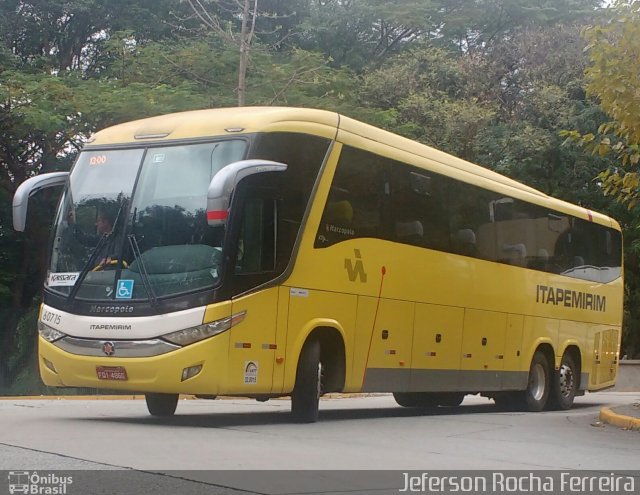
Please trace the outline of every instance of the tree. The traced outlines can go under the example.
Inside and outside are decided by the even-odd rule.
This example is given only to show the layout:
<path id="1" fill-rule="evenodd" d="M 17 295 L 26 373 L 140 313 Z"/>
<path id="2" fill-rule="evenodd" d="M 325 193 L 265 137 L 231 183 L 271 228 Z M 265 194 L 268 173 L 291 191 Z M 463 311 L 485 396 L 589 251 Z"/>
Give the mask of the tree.
<path id="1" fill-rule="evenodd" d="M 640 114 L 637 110 L 640 106 L 640 82 L 638 78 L 640 71 L 640 3 L 636 0 L 618 0 L 614 5 L 610 20 L 605 24 L 592 27 L 584 31 L 587 41 L 590 64 L 586 71 L 588 94 L 596 99 L 602 109 L 611 120 L 600 125 L 596 133 L 583 134 L 576 130 L 562 133 L 571 141 L 577 142 L 595 154 L 615 159 L 613 164 L 599 174 L 605 194 L 612 196 L 632 209 L 637 205 L 640 198 Z"/>
<path id="2" fill-rule="evenodd" d="M 238 99 L 238 106 L 244 106 L 246 101 L 246 78 L 250 52 L 255 34 L 255 28 L 258 15 L 258 0 L 232 0 L 228 1 L 220 0 L 211 1 L 207 3 L 213 3 L 215 8 L 231 14 L 232 18 L 240 18 L 239 32 L 235 32 L 230 23 L 225 23 L 223 18 L 209 11 L 203 1 L 197 0 L 186 0 L 193 11 L 202 24 L 229 43 L 237 45 L 239 52 L 238 75 L 237 95 Z"/>
<path id="3" fill-rule="evenodd" d="M 32 359 L 32 353 L 39 294 L 44 276 L 49 234 L 57 193 L 49 190 L 36 195 L 30 209 L 26 233 L 18 235 L 11 228 L 11 199 L 18 185 L 27 178 L 40 173 L 68 169 L 84 137 L 100 127 L 158 112 L 184 109 L 189 105 L 196 106 L 184 85 L 171 88 L 162 85 L 122 86 L 109 69 L 112 58 L 105 56 L 103 48 L 109 41 L 112 30 L 138 26 L 134 44 L 152 37 L 165 38 L 171 34 L 171 28 L 153 14 L 173 1 L 140 0 L 133 8 L 124 9 L 126 2 L 101 0 L 44 1 L 8 0 L 0 3 L 0 133 L 3 137 L 0 143 L 0 320 L 0 386 L 12 382 L 28 360 Z"/>

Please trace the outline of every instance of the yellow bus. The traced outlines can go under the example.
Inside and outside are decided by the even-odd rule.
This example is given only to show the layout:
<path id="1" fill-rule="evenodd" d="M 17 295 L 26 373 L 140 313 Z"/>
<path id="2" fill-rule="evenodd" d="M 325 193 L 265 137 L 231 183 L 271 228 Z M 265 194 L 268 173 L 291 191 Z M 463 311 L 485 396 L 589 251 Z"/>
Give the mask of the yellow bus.
<path id="1" fill-rule="evenodd" d="M 466 394 L 483 394 L 502 406 L 534 411 L 571 407 L 575 396 L 613 386 L 616 377 L 622 317 L 622 246 L 620 226 L 611 218 L 551 197 L 508 178 L 445 153 L 332 112 L 299 108 L 251 107 L 194 111 L 129 122 L 98 132 L 84 147 L 70 173 L 43 174 L 25 181 L 14 195 L 14 228 L 24 231 L 29 196 L 43 187 L 65 185 L 53 229 L 50 260 L 39 321 L 39 365 L 44 384 L 59 387 L 91 387 L 144 392 L 151 415 L 174 415 L 179 393 L 208 398 L 223 395 L 266 399 L 291 395 L 293 419 L 308 423 L 318 419 L 319 396 L 332 392 L 389 392 L 402 407 L 457 406 Z"/>

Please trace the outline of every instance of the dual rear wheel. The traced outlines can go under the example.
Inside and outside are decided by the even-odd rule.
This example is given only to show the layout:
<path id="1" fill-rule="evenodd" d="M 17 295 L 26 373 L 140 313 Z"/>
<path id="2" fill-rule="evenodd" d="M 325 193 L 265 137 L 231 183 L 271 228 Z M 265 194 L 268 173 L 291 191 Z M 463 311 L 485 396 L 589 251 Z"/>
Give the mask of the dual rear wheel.
<path id="1" fill-rule="evenodd" d="M 495 395 L 494 400 L 498 407 L 508 410 L 522 410 L 536 412 L 546 409 L 559 410 L 566 410 L 571 408 L 578 388 L 579 370 L 573 357 L 570 353 L 565 353 L 558 370 L 554 371 L 553 364 L 542 350 L 538 350 L 533 356 L 528 375 L 527 387 L 524 391 L 514 392 L 502 392 Z M 454 392 L 445 393 L 437 392 L 416 392 L 414 393 L 394 393 L 394 398 L 398 404 L 404 407 L 429 408 L 440 406 L 459 406 L 465 394 Z"/>
<path id="2" fill-rule="evenodd" d="M 554 372 L 553 365 L 543 351 L 539 350 L 534 355 L 530 367 L 526 391 L 519 392 L 506 392 L 495 395 L 494 400 L 498 407 L 508 410 L 522 410 L 536 412 L 546 409 L 557 410 L 566 410 L 572 407 L 578 389 L 579 379 L 579 370 L 573 357 L 570 353 L 565 353 L 558 370 Z"/>

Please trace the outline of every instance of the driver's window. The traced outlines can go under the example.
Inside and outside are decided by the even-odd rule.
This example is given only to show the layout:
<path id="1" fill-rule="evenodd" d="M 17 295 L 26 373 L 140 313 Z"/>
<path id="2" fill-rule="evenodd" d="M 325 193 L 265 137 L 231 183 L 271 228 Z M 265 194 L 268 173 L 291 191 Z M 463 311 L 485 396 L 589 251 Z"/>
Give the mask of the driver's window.
<path id="1" fill-rule="evenodd" d="M 277 204 L 275 199 L 252 198 L 245 203 L 240 234 L 238 242 L 235 270 L 235 274 L 250 274 L 274 271 L 276 264 L 276 245 L 277 229 L 276 214 Z"/>

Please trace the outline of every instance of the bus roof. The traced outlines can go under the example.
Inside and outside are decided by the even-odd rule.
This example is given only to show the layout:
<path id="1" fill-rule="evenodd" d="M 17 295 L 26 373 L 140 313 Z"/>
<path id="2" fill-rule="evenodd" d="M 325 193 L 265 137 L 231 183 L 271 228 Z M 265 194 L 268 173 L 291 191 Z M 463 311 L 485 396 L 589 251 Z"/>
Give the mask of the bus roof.
<path id="1" fill-rule="evenodd" d="M 332 139 L 335 135 L 340 117 L 337 113 L 322 110 L 298 108 L 274 107 L 237 107 L 231 108 L 207 109 L 162 115 L 116 125 L 97 132 L 94 136 L 91 145 L 100 145 L 121 144 L 137 142 L 145 143 L 166 140 L 191 139 L 230 135 L 238 133 L 270 132 L 289 125 L 304 123 L 333 129 Z"/>
<path id="2" fill-rule="evenodd" d="M 123 145 L 134 143 L 148 144 L 169 141 L 225 136 L 262 132 L 286 131 L 293 132 L 307 132 L 333 139 L 337 136 L 355 136 L 438 163 L 446 169 L 456 169 L 468 176 L 474 176 L 515 189 L 528 196 L 536 196 L 544 202 L 554 202 L 556 206 L 585 218 L 620 229 L 617 222 L 606 216 L 551 197 L 538 190 L 483 167 L 428 146 L 334 112 L 316 109 L 284 107 L 235 107 L 189 111 L 163 115 L 116 125 L 97 132 L 87 144 L 92 147 L 97 146 Z"/>

